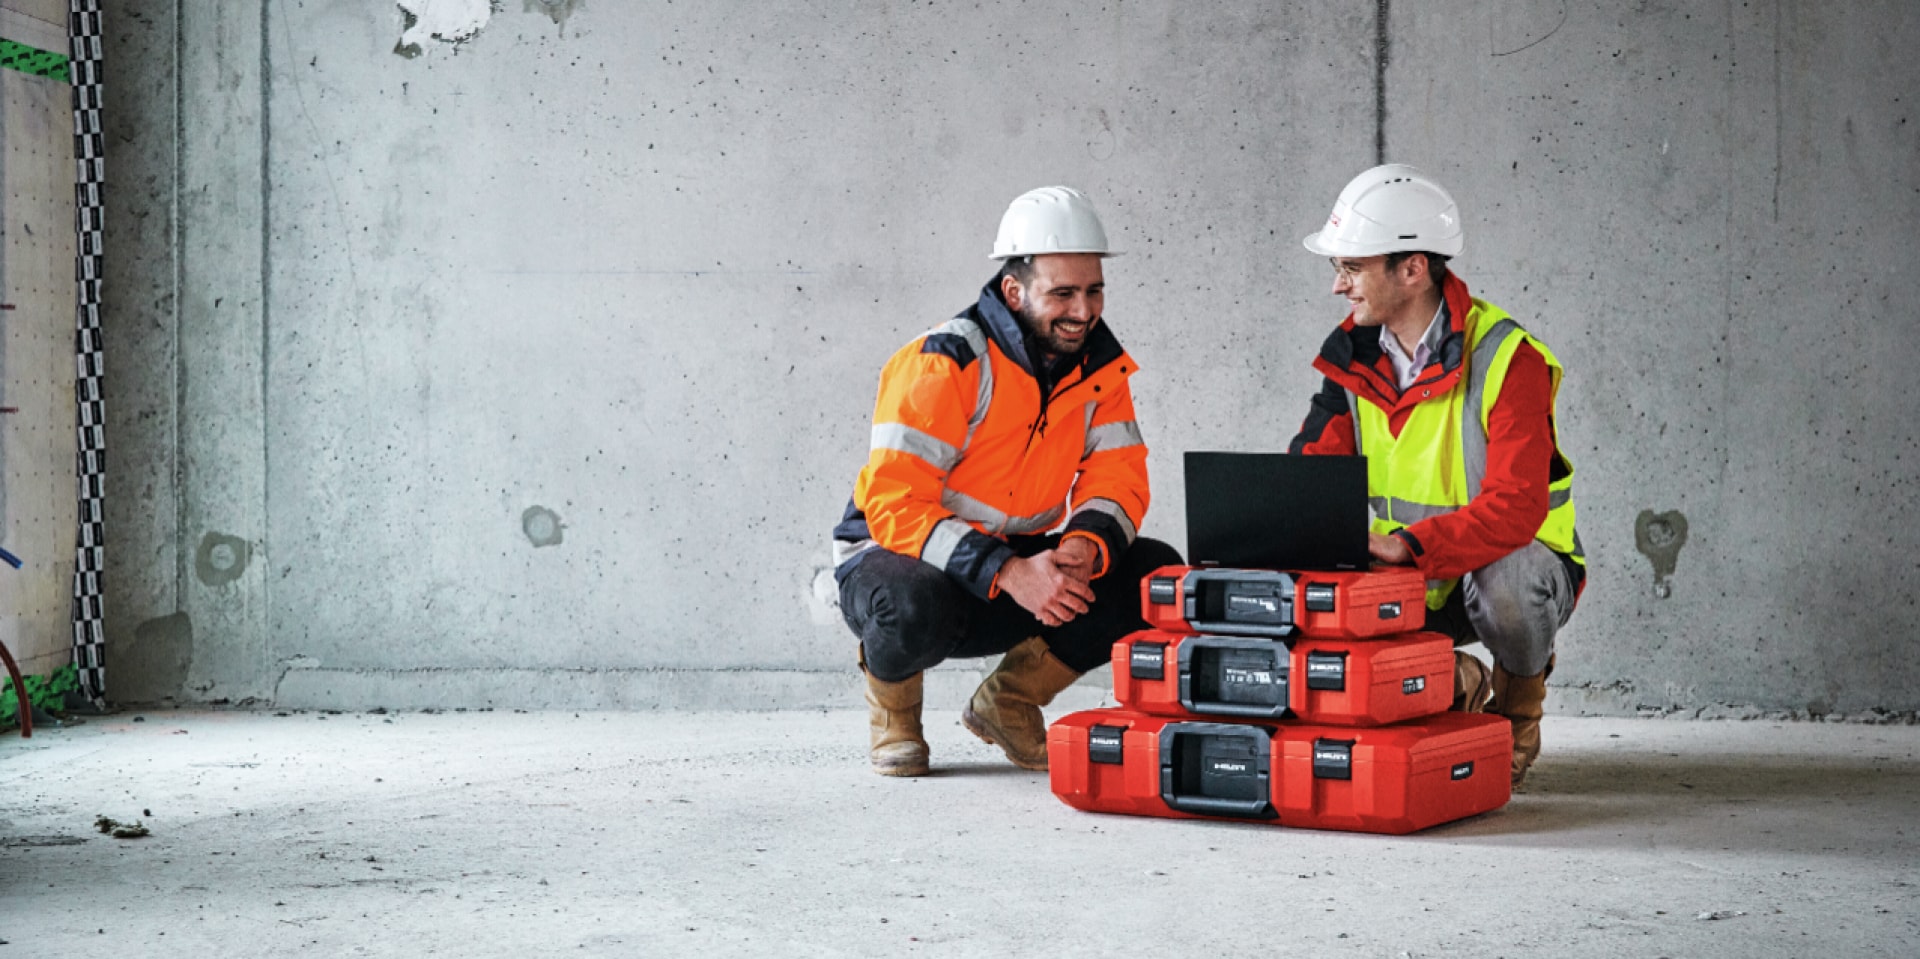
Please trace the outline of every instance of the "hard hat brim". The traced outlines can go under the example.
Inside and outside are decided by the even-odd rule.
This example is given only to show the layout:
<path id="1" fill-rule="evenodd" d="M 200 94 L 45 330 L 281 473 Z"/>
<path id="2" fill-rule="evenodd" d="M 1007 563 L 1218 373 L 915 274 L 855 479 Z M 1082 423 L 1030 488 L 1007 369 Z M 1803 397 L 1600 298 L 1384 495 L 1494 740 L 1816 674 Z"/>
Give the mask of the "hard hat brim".
<path id="1" fill-rule="evenodd" d="M 1303 238 L 1303 245 L 1307 250 L 1320 256 L 1335 257 L 1362 257 L 1419 252 L 1430 253 L 1451 258 L 1460 254 L 1464 245 L 1460 238 L 1456 237 L 1428 245 L 1411 245 L 1404 243 L 1384 244 L 1385 249 L 1356 249 L 1351 247 L 1343 249 L 1326 245 L 1321 242 L 1320 233 L 1316 232 Z"/>
<path id="2" fill-rule="evenodd" d="M 1316 231 L 1303 239 L 1303 246 L 1310 252 L 1323 256 L 1340 256 L 1339 252 L 1322 244 L 1320 238 L 1320 232 Z"/>

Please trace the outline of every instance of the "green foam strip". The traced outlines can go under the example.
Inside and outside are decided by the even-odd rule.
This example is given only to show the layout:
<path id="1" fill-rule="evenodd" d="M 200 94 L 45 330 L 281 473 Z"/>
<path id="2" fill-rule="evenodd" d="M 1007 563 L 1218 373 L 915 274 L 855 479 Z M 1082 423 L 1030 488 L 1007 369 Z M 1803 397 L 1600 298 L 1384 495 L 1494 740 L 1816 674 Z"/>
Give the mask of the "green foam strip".
<path id="1" fill-rule="evenodd" d="M 69 79 L 68 68 L 69 56 L 42 50 L 10 40 L 0 39 L 0 68 L 16 70 L 30 75 L 52 78 L 66 83 Z"/>
<path id="2" fill-rule="evenodd" d="M 62 708 L 66 692 L 79 690 L 77 666 L 68 663 L 47 677 L 23 676 L 30 701 L 44 710 Z M 17 724 L 18 704 L 13 684 L 4 671 L 0 669 L 0 685 L 5 687 L 0 693 L 0 730 Z"/>

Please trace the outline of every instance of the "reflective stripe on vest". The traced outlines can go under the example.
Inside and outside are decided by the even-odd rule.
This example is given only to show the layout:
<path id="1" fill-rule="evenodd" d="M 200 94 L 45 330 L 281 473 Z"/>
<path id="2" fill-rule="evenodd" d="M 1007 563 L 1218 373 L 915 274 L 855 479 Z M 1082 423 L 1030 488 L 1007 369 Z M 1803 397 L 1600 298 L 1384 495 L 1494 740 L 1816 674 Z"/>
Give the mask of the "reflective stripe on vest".
<path id="1" fill-rule="evenodd" d="M 1449 456 L 1445 446 L 1452 445 L 1451 463 L 1441 462 L 1419 470 L 1421 450 L 1411 449 L 1413 474 L 1392 475 L 1393 458 L 1382 462 L 1387 474 L 1382 482 L 1399 488 L 1379 490 L 1370 466 L 1370 505 L 1376 517 L 1375 532 L 1385 533 L 1426 519 L 1451 514 L 1480 494 L 1487 469 L 1486 410 L 1495 402 L 1513 353 L 1523 341 L 1532 344 L 1548 364 L 1556 400 L 1560 371 L 1557 359 L 1510 318 L 1495 308 L 1476 301 L 1467 323 L 1471 341 L 1463 394 L 1448 394 L 1444 406 L 1416 408 L 1399 438 L 1392 436 L 1388 413 L 1346 391 L 1355 432 L 1356 451 L 1365 454 L 1369 427 L 1397 451 L 1415 421 L 1450 415 L 1458 416 L 1459 444 L 1435 444 L 1432 436 L 1411 436 L 1414 442 L 1424 442 L 1427 455 Z M 1584 553 L 1574 530 L 1571 465 L 1557 447 L 1554 454 L 1568 465 L 1568 475 L 1550 484 L 1548 514 L 1536 536 L 1543 544 L 1584 564 Z M 1428 606 L 1438 608 L 1455 587 L 1456 581 L 1429 581 Z M 1458 502 L 1425 503 L 1407 497 L 1421 488 L 1437 498 L 1456 498 Z M 1494 320 L 1483 329 L 1477 329 L 1476 319 Z"/>
<path id="2" fill-rule="evenodd" d="M 987 336 L 977 323 L 957 317 L 929 332 L 928 336 L 944 334 L 957 335 L 964 339 L 980 364 L 979 383 L 974 411 L 969 418 L 967 432 L 960 447 L 956 447 L 918 429 L 897 423 L 878 423 L 873 426 L 870 438 L 870 449 L 884 449 L 907 453 L 920 458 L 944 473 L 955 467 L 975 432 L 986 417 L 993 393 L 994 381 Z"/>
<path id="3" fill-rule="evenodd" d="M 972 437 L 987 415 L 994 389 L 994 379 L 988 337 L 979 324 L 964 317 L 956 317 L 931 331 L 928 335 L 949 334 L 958 335 L 964 339 L 980 364 L 979 383 L 974 411 L 969 420 L 967 432 L 959 449 L 962 454 L 969 445 Z"/>
<path id="4" fill-rule="evenodd" d="M 1083 459 L 1101 451 L 1144 445 L 1144 438 L 1136 421 L 1129 420 L 1104 424 L 1088 429 Z M 1091 411 L 1087 417 L 1091 421 Z M 1088 403 L 1090 411 L 1093 404 Z"/>
<path id="5" fill-rule="evenodd" d="M 872 426 L 870 448 L 876 450 L 883 449 L 901 452 L 916 456 L 943 472 L 949 471 L 959 462 L 960 450 L 921 430 L 898 423 L 879 423 Z"/>
<path id="6" fill-rule="evenodd" d="M 961 518 L 979 524 L 987 532 L 993 534 L 1019 535 L 1046 531 L 1058 524 L 1065 514 L 1065 504 L 1055 505 L 1043 513 L 1026 516 L 1011 516 L 968 495 L 946 488 L 941 493 L 941 505 Z"/>
<path id="7" fill-rule="evenodd" d="M 1122 528 L 1124 540 L 1129 546 L 1137 537 L 1137 530 L 1133 522 L 1122 507 L 1115 501 L 1104 498 L 1094 498 L 1087 501 L 1074 511 L 1075 517 L 1082 513 L 1093 512 L 1104 514 L 1116 519 Z"/>
<path id="8" fill-rule="evenodd" d="M 951 560 L 954 551 L 972 530 L 966 523 L 957 519 L 950 518 L 940 521 L 929 535 L 921 552 L 922 560 L 944 570 Z"/>
<path id="9" fill-rule="evenodd" d="M 944 473 L 953 469 L 964 455 L 977 429 L 987 417 L 995 389 L 989 341 L 984 329 L 976 322 L 964 317 L 955 317 L 928 334 L 955 334 L 965 339 L 981 366 L 976 403 L 962 443 L 958 448 L 948 447 L 952 458 L 937 464 Z M 977 524 L 990 534 L 1015 535 L 1043 532 L 1058 524 L 1065 512 L 1065 505 L 1057 505 L 1042 513 L 1026 516 L 1011 516 L 964 493 L 944 487 L 940 504 L 961 519 Z M 930 536 L 921 557 L 943 568 L 959 540 L 950 533 L 942 535 L 948 521 L 943 521 Z M 936 563 L 934 554 L 937 544 L 942 552 Z M 1089 405 L 1087 416 L 1090 423 L 1093 408 Z M 952 543 L 944 542 L 951 535 Z M 935 443 L 940 441 L 925 437 Z"/>

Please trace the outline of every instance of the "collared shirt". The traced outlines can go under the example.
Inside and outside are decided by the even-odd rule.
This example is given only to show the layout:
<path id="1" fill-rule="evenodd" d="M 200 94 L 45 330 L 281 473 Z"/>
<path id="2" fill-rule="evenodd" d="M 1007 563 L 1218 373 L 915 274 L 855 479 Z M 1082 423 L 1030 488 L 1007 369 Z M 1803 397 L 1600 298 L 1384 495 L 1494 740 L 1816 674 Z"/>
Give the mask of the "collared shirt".
<path id="1" fill-rule="evenodd" d="M 1446 303 L 1443 299 L 1411 357 L 1407 356 L 1397 336 L 1382 326 L 1380 333 L 1380 343 L 1382 350 L 1391 361 L 1395 371 L 1398 388 L 1403 391 L 1412 385 L 1440 345 L 1448 330 Z"/>

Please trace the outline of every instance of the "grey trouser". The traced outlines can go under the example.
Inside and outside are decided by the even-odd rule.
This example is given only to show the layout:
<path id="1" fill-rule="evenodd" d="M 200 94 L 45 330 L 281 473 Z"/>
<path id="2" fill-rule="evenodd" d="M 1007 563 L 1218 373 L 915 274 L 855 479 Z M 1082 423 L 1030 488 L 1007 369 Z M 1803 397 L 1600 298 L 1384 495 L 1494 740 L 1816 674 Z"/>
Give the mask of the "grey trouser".
<path id="1" fill-rule="evenodd" d="M 1575 590 L 1563 559 L 1536 540 L 1481 569 L 1467 574 L 1440 610 L 1428 610 L 1426 628 L 1453 637 L 1456 646 L 1482 642 L 1498 665 L 1513 676 L 1529 677 L 1544 672 L 1553 653 L 1555 635 L 1568 620 L 1574 607 Z"/>

